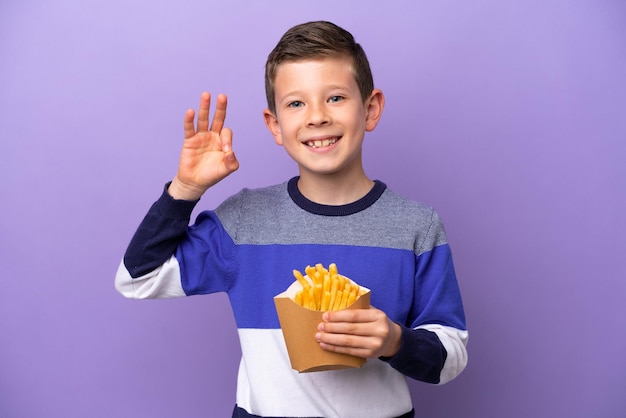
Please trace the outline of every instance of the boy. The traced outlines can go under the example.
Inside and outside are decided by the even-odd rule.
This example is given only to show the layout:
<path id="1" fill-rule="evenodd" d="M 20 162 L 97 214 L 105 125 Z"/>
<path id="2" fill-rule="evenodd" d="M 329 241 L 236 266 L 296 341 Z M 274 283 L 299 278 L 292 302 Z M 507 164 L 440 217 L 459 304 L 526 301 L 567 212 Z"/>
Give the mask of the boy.
<path id="1" fill-rule="evenodd" d="M 218 95 L 215 113 L 209 127 L 210 94 L 202 93 L 196 127 L 194 110 L 187 110 L 184 121 L 184 143 L 176 176 L 143 220 L 130 244 L 116 278 L 117 289 L 128 298 L 156 298 L 227 292 L 233 309 L 242 349 L 234 417 L 410 417 L 415 416 L 405 376 L 441 385 L 457 376 L 467 363 L 465 318 L 450 251 L 440 219 L 432 209 L 390 192 L 382 182 L 368 179 L 362 165 L 361 153 L 365 132 L 375 129 L 384 108 L 384 95 L 374 86 L 367 58 L 350 33 L 329 22 L 311 22 L 290 28 L 270 54 L 266 65 L 266 88 L 268 107 L 264 112 L 265 122 L 274 139 L 298 163 L 299 175 L 282 184 L 255 190 L 244 189 L 224 202 L 215 210 L 202 212 L 193 226 L 188 227 L 191 211 L 205 191 L 240 167 L 232 148 L 232 132 L 223 126 L 227 107 L 226 96 Z M 299 374 L 291 369 L 272 298 L 293 283 L 292 270 L 318 263 L 336 263 L 342 273 L 371 290 L 372 308 L 326 312 L 314 337 L 323 349 L 368 358 L 361 368 Z"/>

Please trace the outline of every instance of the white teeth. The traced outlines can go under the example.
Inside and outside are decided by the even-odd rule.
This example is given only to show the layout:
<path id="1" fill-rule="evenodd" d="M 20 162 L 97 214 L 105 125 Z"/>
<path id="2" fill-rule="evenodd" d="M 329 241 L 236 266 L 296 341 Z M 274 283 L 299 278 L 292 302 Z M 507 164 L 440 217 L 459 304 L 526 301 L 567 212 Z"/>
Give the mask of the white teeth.
<path id="1" fill-rule="evenodd" d="M 337 142 L 337 138 L 332 138 L 334 139 L 316 140 L 306 142 L 306 145 L 313 148 L 327 147 Z"/>

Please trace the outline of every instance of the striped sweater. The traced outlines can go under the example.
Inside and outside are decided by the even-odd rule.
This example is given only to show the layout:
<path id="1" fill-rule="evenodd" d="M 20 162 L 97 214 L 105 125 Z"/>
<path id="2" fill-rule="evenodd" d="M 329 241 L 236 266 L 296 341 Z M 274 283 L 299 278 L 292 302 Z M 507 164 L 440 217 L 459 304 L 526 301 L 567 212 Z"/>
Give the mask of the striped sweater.
<path id="1" fill-rule="evenodd" d="M 234 416 L 271 417 L 395 417 L 413 413 L 406 377 L 437 384 L 446 383 L 461 373 L 467 362 L 467 333 L 462 302 L 449 247 L 441 220 L 433 209 L 396 194 L 379 181 L 365 197 L 348 205 L 336 206 L 320 205 L 305 198 L 297 189 L 297 177 L 285 183 L 260 189 L 245 189 L 223 202 L 215 211 L 203 211 L 192 226 L 188 224 L 196 202 L 174 200 L 165 192 L 152 206 L 133 237 L 116 275 L 116 289 L 125 296 L 132 298 L 166 298 L 226 292 L 233 310 L 242 351 Z M 403 328 L 401 349 L 391 358 L 369 359 L 362 368 L 306 373 L 299 373 L 291 369 L 273 299 L 293 282 L 292 270 L 319 263 L 336 263 L 342 273 L 371 290 L 371 303 Z"/>

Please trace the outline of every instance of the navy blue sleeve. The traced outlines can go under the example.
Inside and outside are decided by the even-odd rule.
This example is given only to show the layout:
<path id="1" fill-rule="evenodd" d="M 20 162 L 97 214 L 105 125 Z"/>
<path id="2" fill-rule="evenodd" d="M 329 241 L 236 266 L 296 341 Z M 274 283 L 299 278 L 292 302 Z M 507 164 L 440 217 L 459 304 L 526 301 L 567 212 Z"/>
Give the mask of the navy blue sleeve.
<path id="1" fill-rule="evenodd" d="M 167 261 L 174 253 L 179 243 L 184 236 L 190 221 L 191 214 L 198 201 L 175 200 L 167 193 L 168 183 L 161 196 L 151 207 L 136 231 L 124 255 L 124 263 L 132 278 L 136 278 L 152 271 Z"/>
<path id="2" fill-rule="evenodd" d="M 440 382 L 440 375 L 447 357 L 447 352 L 439 338 L 435 333 L 425 329 L 411 329 L 400 324 L 402 329 L 401 346 L 398 352 L 393 357 L 380 357 L 380 359 L 390 364 L 392 367 L 410 378 L 428 383 L 436 384 Z"/>

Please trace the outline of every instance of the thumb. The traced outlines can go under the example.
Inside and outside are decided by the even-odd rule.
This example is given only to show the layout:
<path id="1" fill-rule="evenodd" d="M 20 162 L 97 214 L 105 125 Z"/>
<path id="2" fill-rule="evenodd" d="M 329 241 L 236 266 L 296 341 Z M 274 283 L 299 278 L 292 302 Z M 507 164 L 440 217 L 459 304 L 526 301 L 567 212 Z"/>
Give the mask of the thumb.
<path id="1" fill-rule="evenodd" d="M 224 165 L 226 169 L 227 169 L 229 173 L 236 171 L 239 167 L 239 163 L 234 152 L 233 151 L 229 151 L 225 153 L 224 160 Z"/>
<path id="2" fill-rule="evenodd" d="M 232 138 L 233 134 L 231 129 L 227 128 L 223 128 L 221 134 L 220 133 L 220 138 L 222 150 L 223 152 L 227 153 L 232 150 Z"/>

